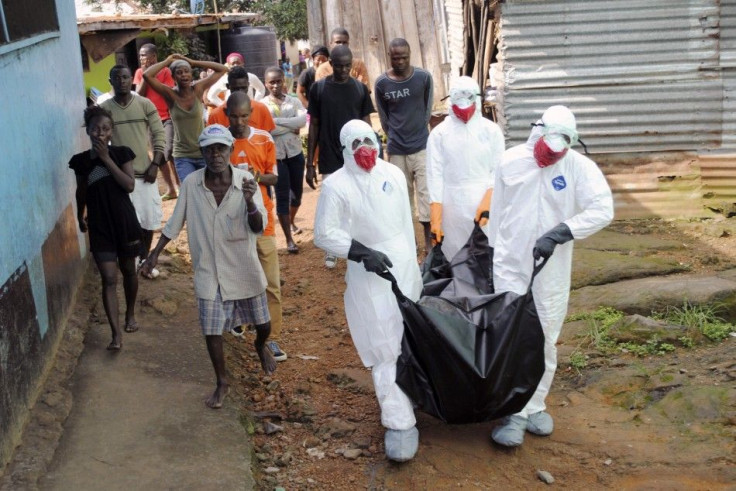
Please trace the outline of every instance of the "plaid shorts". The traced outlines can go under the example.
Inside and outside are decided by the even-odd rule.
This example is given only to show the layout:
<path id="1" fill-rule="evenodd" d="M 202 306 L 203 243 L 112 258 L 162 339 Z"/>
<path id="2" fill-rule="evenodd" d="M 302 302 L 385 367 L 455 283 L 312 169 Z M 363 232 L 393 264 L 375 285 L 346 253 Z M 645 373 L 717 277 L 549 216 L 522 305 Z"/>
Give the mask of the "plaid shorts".
<path id="1" fill-rule="evenodd" d="M 222 335 L 224 331 L 230 332 L 234 327 L 246 324 L 260 325 L 270 321 L 265 291 L 259 295 L 250 298 L 227 301 L 222 300 L 219 288 L 218 288 L 215 299 L 209 300 L 198 298 L 199 318 L 203 335 Z"/>

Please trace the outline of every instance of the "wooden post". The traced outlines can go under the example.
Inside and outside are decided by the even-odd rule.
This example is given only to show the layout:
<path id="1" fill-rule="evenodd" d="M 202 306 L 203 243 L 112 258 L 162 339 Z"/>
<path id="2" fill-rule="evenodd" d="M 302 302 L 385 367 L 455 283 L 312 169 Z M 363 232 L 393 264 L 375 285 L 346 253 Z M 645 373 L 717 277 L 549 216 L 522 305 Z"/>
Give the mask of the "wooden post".
<path id="1" fill-rule="evenodd" d="M 222 57 L 221 43 L 220 30 L 220 18 L 218 14 L 217 2 L 216 0 L 212 0 L 216 21 L 216 32 L 218 47 L 218 62 L 221 63 L 223 62 Z"/>

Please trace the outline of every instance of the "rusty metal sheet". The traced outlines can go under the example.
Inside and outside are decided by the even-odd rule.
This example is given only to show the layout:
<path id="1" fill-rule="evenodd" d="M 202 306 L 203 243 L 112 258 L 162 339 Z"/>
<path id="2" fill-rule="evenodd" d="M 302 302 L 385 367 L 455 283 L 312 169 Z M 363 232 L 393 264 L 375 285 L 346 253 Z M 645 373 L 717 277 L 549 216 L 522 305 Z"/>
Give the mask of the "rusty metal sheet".
<path id="1" fill-rule="evenodd" d="M 250 13 L 234 14 L 224 13 L 223 14 L 191 15 L 153 15 L 99 16 L 79 17 L 77 21 L 78 33 L 83 34 L 108 30 L 139 29 L 146 30 L 158 28 L 177 29 L 191 28 L 217 24 L 226 24 L 234 22 L 245 23 L 252 23 L 260 18 L 260 14 Z"/>
<path id="2" fill-rule="evenodd" d="M 99 33 L 80 36 L 81 42 L 87 52 L 94 62 L 98 63 L 106 57 L 125 45 L 129 42 L 137 38 L 141 30 L 142 29 L 131 29 L 111 31 L 106 31 Z"/>
<path id="3" fill-rule="evenodd" d="M 724 83 L 721 75 L 719 41 L 721 19 L 720 2 L 716 0 L 622 0 L 614 2 L 602 0 L 509 0 L 501 5 L 501 18 L 499 63 L 503 79 L 499 109 L 499 119 L 510 146 L 524 141 L 529 133 L 529 123 L 537 119 L 545 108 L 553 104 L 567 104 L 576 114 L 581 135 L 593 154 L 622 152 L 695 151 L 721 148 L 723 143 Z"/>

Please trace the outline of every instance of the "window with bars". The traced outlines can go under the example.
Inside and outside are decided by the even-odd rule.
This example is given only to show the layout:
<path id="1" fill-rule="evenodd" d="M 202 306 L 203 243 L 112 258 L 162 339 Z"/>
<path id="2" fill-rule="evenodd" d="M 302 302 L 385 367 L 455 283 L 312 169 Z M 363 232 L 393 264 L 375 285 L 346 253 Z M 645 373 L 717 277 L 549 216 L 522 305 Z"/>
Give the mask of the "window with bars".
<path id="1" fill-rule="evenodd" d="M 0 0 L 0 45 L 11 43 L 45 33 L 59 31 L 58 19 L 55 0 Z"/>

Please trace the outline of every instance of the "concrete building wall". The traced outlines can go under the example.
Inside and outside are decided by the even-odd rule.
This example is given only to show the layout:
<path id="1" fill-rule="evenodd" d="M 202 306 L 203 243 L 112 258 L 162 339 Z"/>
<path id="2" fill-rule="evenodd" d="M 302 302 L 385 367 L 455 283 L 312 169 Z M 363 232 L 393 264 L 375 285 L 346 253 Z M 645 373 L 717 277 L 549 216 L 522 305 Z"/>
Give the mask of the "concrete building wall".
<path id="1" fill-rule="evenodd" d="M 86 252 L 85 237 L 78 232 L 74 199 L 75 179 L 67 164 L 70 157 L 88 145 L 82 126 L 82 114 L 85 104 L 79 41 L 74 5 L 63 0 L 56 0 L 59 30 L 0 45 L 0 82 L 2 102 L 3 124 L 0 128 L 0 171 L 3 177 L 0 181 L 0 422 L 0 469 L 4 466 L 18 440 L 42 381 L 56 350 L 60 336 L 82 273 Z"/>

